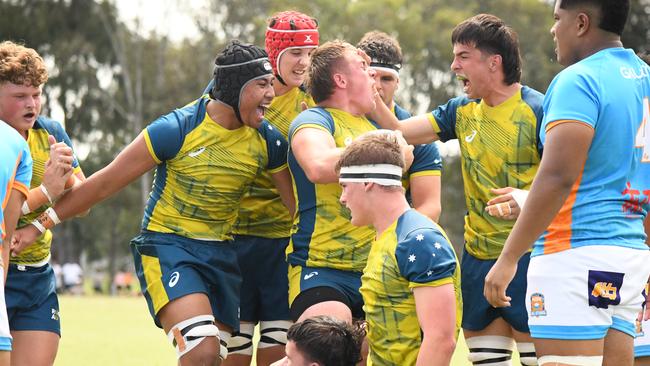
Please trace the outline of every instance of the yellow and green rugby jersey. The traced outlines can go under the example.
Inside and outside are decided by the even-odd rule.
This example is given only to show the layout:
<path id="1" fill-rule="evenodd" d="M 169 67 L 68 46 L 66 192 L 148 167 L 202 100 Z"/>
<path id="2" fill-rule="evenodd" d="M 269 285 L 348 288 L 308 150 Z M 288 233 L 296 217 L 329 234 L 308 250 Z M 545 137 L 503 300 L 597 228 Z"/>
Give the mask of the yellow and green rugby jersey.
<path id="1" fill-rule="evenodd" d="M 53 135 L 58 142 L 63 142 L 72 147 L 71 140 L 59 122 L 53 120 L 43 116 L 39 116 L 34 125 L 28 132 L 27 142 L 30 149 L 33 162 L 33 173 L 30 188 L 38 187 L 42 182 L 46 163 L 49 159 L 50 153 L 50 146 L 48 140 L 49 135 Z M 19 256 L 9 258 L 11 263 L 23 265 L 34 265 L 41 264 L 49 258 L 52 239 L 52 232 L 46 229 L 46 232 L 37 239 L 34 244 L 25 249 Z M 32 212 L 26 215 L 22 215 L 17 226 L 20 227 L 27 225 L 43 212 L 49 207 L 49 203 L 36 209 Z M 72 164 L 74 175 L 82 170 L 75 156 Z"/>
<path id="2" fill-rule="evenodd" d="M 460 267 L 454 250 L 442 228 L 425 216 L 412 209 L 402 214 L 373 244 L 361 280 L 361 289 L 368 328 L 368 341 L 370 348 L 368 365 L 415 365 L 422 340 L 413 292 L 414 288 L 428 286 L 435 287 L 453 283 L 456 299 L 456 338 L 461 325 L 462 313 L 462 298 L 460 286 Z"/>
<path id="3" fill-rule="evenodd" d="M 356 227 L 351 224 L 349 210 L 339 203 L 341 188 L 338 183 L 322 184 L 314 184 L 309 180 L 290 149 L 288 158 L 289 168 L 293 178 L 294 190 L 298 209 L 287 252 L 287 261 L 293 265 L 332 268 L 342 270 L 361 272 L 365 265 L 374 233 L 370 227 Z M 365 117 L 352 115 L 339 109 L 317 107 L 304 111 L 292 122 L 289 133 L 289 141 L 302 128 L 315 128 L 323 130 L 332 135 L 337 147 L 343 148 L 359 135 L 376 129 Z"/>
<path id="4" fill-rule="evenodd" d="M 457 97 L 434 110 L 429 116 L 432 126 L 443 142 L 452 139 L 458 139 L 462 158 L 461 162 L 466 204 L 468 212 L 465 217 L 464 234 L 466 250 L 475 257 L 481 259 L 497 259 L 515 222 L 489 216 L 485 210 L 487 202 L 496 196 L 489 191 L 494 188 L 512 187 L 522 189 L 529 189 L 538 168 L 541 156 L 541 145 L 539 139 L 539 129 L 541 125 L 543 113 L 542 108 L 543 94 L 523 85 L 520 91 L 496 107 L 488 106 L 480 100 L 474 100 L 463 97 Z"/>
<path id="5" fill-rule="evenodd" d="M 146 127 L 143 134 L 151 155 L 158 164 L 151 193 L 146 206 L 142 226 L 143 230 L 175 234 L 198 240 L 231 240 L 230 232 L 236 219 L 241 198 L 252 182 L 264 169 L 274 173 L 286 168 L 287 143 L 283 136 L 264 120 L 258 130 L 243 126 L 235 130 L 228 130 L 212 120 L 205 110 L 210 98 L 205 95 L 193 103 L 159 118 Z"/>
<path id="6" fill-rule="evenodd" d="M 237 221 L 233 229 L 233 234 L 258 236 L 268 238 L 285 238 L 289 236 L 293 220 L 286 207 L 282 202 L 278 193 L 268 172 L 262 172 L 246 192 L 241 202 Z M 270 124 L 280 131 L 286 139 L 291 121 L 303 110 L 301 104 L 303 100 L 310 107 L 314 105 L 313 99 L 304 91 L 297 87 L 280 96 L 276 96 L 273 100 L 265 115 Z"/>

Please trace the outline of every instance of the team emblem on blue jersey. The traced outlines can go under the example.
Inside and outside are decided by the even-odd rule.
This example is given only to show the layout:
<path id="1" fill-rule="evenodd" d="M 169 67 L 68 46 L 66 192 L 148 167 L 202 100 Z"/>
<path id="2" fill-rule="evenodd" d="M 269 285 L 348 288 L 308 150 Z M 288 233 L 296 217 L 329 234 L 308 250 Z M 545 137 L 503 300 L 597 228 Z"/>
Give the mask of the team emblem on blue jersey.
<path id="1" fill-rule="evenodd" d="M 531 310 L 530 312 L 531 316 L 539 317 L 540 316 L 545 316 L 547 315 L 547 311 L 545 309 L 545 302 L 544 295 L 540 293 L 533 293 L 531 296 Z"/>
<path id="2" fill-rule="evenodd" d="M 624 274 L 622 273 L 589 270 L 588 285 L 589 306 L 606 309 L 611 305 L 618 305 L 620 302 L 620 289 L 623 283 Z"/>

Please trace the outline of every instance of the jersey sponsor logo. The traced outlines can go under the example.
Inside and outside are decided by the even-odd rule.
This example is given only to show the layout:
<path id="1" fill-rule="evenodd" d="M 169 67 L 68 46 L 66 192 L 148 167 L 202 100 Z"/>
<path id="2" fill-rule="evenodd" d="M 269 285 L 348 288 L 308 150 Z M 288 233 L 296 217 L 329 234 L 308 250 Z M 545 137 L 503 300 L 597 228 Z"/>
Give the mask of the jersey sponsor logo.
<path id="1" fill-rule="evenodd" d="M 543 294 L 539 293 L 535 293 L 531 294 L 531 308 L 530 312 L 531 316 L 538 317 L 547 315 L 547 311 L 545 309 L 545 299 Z"/>
<path id="2" fill-rule="evenodd" d="M 608 309 L 609 305 L 616 305 L 620 304 L 620 293 L 619 289 L 622 287 L 624 275 L 623 273 L 589 270 L 588 278 L 589 305 L 598 308 Z"/>
<path id="3" fill-rule="evenodd" d="M 313 277 L 318 275 L 318 272 L 317 271 L 313 271 L 308 274 L 304 275 L 304 280 L 308 280 L 312 278 Z"/>
<path id="4" fill-rule="evenodd" d="M 174 272 L 173 272 L 168 283 L 169 287 L 172 288 L 178 283 L 180 275 L 178 271 Z"/>
<path id="5" fill-rule="evenodd" d="M 465 140 L 467 143 L 471 143 L 473 141 L 477 134 L 477 130 L 472 130 L 472 132 L 471 134 L 466 136 L 465 139 Z"/>
<path id="6" fill-rule="evenodd" d="M 206 149 L 205 147 L 201 147 L 189 153 L 188 154 L 189 157 L 195 157 L 203 153 Z"/>
<path id="7" fill-rule="evenodd" d="M 56 321 L 60 321 L 60 318 L 58 309 L 51 308 L 51 319 Z"/>
<path id="8" fill-rule="evenodd" d="M 619 70 L 623 78 L 630 79 L 640 79 L 650 77 L 650 67 L 646 66 L 644 66 L 640 69 L 638 71 L 631 67 L 622 66 Z"/>

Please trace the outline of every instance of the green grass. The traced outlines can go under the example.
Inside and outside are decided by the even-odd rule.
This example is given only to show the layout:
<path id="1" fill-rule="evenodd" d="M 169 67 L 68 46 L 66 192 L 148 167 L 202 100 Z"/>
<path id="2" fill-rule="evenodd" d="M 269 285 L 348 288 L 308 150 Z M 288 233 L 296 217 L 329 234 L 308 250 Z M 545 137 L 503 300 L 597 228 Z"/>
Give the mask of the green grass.
<path id="1" fill-rule="evenodd" d="M 55 365 L 62 366 L 92 365 L 97 366 L 109 365 L 138 366 L 176 365 L 175 352 L 162 330 L 155 326 L 148 312 L 145 300 L 141 297 L 124 297 L 90 296 L 80 297 L 60 296 L 62 335 L 58 354 Z M 467 359 L 467 349 L 461 336 L 451 365 L 456 366 L 470 365 Z M 516 355 L 514 365 L 519 364 Z"/>

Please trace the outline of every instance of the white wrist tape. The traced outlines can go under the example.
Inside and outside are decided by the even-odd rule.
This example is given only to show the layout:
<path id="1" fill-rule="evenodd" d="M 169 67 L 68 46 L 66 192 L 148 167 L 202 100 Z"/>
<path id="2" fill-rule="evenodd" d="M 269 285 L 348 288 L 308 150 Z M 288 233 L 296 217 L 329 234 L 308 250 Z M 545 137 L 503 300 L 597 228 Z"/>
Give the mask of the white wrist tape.
<path id="1" fill-rule="evenodd" d="M 46 188 L 42 183 L 39 187 L 40 189 L 47 198 L 50 204 L 53 204 L 53 200 Z"/>

